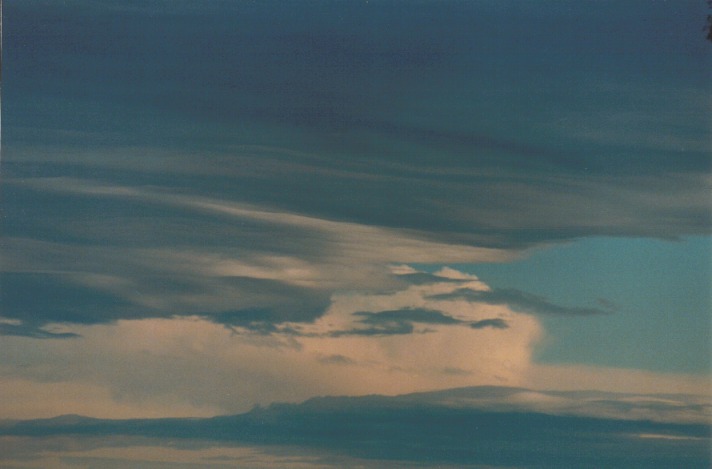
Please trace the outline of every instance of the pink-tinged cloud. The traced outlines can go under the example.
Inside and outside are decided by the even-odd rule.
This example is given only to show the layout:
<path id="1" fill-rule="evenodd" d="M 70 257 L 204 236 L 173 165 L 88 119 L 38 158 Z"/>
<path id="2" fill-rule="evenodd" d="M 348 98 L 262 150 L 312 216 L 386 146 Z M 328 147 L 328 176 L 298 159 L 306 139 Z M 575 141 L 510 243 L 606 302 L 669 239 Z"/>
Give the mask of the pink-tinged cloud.
<path id="1" fill-rule="evenodd" d="M 527 386 L 542 389 L 549 388 L 651 391 L 700 391 L 700 381 L 690 377 L 648 374 L 633 371 L 545 366 L 536 363 L 533 356 L 545 333 L 536 316 L 513 311 L 505 305 L 475 304 L 465 300 L 440 300 L 436 297 L 462 287 L 485 292 L 489 288 L 475 277 L 448 269 L 431 275 L 430 281 L 417 283 L 385 293 L 346 291 L 334 295 L 325 314 L 313 323 L 284 323 L 269 334 L 258 333 L 248 328 L 226 327 L 198 316 L 117 321 L 113 324 L 70 326 L 53 326 L 56 333 L 73 332 L 81 336 L 70 340 L 38 340 L 25 337 L 3 337 L 1 377 L 4 398 L 0 405 L 0 416 L 16 418 L 45 417 L 69 413 L 86 414 L 99 417 L 122 417 L 206 415 L 244 411 L 256 404 L 267 404 L 276 401 L 297 401 L 318 395 L 396 394 L 475 385 Z M 391 322 L 409 327 L 403 333 L 388 333 Z M 398 266 L 393 270 L 400 275 L 418 273 Z M 506 324 L 506 327 L 472 327 L 484 323 Z"/>

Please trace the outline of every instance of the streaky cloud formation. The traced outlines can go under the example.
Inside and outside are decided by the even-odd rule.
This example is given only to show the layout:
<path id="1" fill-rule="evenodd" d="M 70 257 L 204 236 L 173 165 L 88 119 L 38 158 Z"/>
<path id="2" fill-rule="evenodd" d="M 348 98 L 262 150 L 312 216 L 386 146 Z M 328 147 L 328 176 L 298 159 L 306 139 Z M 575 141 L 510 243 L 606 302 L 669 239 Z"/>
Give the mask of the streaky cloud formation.
<path id="1" fill-rule="evenodd" d="M 3 4 L 2 235 L 0 246 L 0 420 L 0 447 L 0 467 L 286 467 L 663 468 L 709 467 L 710 418 L 709 322 L 711 265 L 698 261 L 712 254 L 710 123 L 712 54 L 701 32 L 705 2 L 540 1 L 381 1 L 371 2 L 24 0 Z"/>
<path id="2" fill-rule="evenodd" d="M 509 327 L 506 321 L 500 318 L 494 318 L 492 319 L 485 319 L 474 322 L 470 324 L 470 327 L 476 329 L 486 328 L 489 327 L 501 329 L 505 329 Z"/>
<path id="3" fill-rule="evenodd" d="M 396 333 L 413 333 L 413 323 L 446 325 L 469 324 L 465 321 L 456 319 L 439 311 L 426 309 L 414 309 L 408 308 L 399 310 L 375 312 L 357 312 L 352 315 L 361 318 L 357 322 L 375 327 L 368 329 L 354 329 L 350 331 L 340 331 L 333 333 L 339 335 L 351 333 L 362 334 L 360 333 L 376 334 L 380 331 L 387 334 Z M 485 319 L 469 323 L 470 328 L 477 329 L 488 327 L 503 329 L 508 327 L 506 321 L 499 318 Z"/>
<path id="4" fill-rule="evenodd" d="M 94 245 L 90 246 L 6 237 L 7 252 L 2 275 L 10 293 L 3 296 L 3 315 L 8 319 L 31 321 L 38 326 L 51 321 L 84 324 L 101 323 L 140 317 L 168 317 L 176 315 L 206 315 L 221 323 L 270 323 L 290 321 L 312 321 L 324 313 L 333 291 L 346 288 L 382 289 L 395 287 L 399 282 L 388 271 L 389 262 L 433 262 L 437 260 L 490 260 L 511 258 L 512 254 L 501 250 L 449 244 L 423 239 L 416 234 L 302 216 L 209 198 L 166 194 L 160 191 L 61 179 L 50 179 L 19 183 L 31 187 L 40 186 L 57 193 L 132 201 L 140 205 L 164 207 L 186 215 L 193 214 L 209 219 L 226 220 L 235 225 L 226 246 L 135 247 Z M 149 230 L 158 240 L 166 236 L 160 225 Z M 43 291 L 26 302 L 29 291 Z"/>
<path id="5" fill-rule="evenodd" d="M 415 278 L 414 269 L 396 265 L 390 272 L 389 291 L 343 291 L 332 296 L 320 317 L 283 316 L 271 310 L 240 310 L 146 318 L 114 318 L 100 322 L 47 322 L 42 329 L 75 336 L 72 341 L 38 340 L 27 337 L 6 337 L 2 355 L 8 395 L 3 411 L 15 415 L 37 415 L 28 398 L 36 386 L 44 382 L 47 389 L 56 385 L 56 407 L 85 414 L 84 405 L 67 396 L 59 385 L 72 375 L 71 382 L 99 384 L 104 391 L 88 388 L 84 392 L 88 403 L 105 402 L 102 415 L 136 415 L 125 407 L 133 403 L 138 413 L 146 402 L 165 399 L 166 391 L 175 398 L 178 415 L 188 409 L 199 416 L 221 409 L 234 412 L 278 400 L 304 399 L 316 394 L 352 394 L 381 392 L 398 393 L 469 384 L 522 383 L 522 375 L 530 365 L 532 351 L 543 331 L 535 318 L 500 305 L 473 305 L 463 302 L 428 299 L 432 293 L 444 293 L 463 286 L 480 289 L 488 288 L 475 277 L 447 268 L 428 275 L 429 282 L 401 282 L 399 277 Z M 209 389 L 195 388 L 196 373 L 214 384 Z M 75 358 L 94 349 L 94 358 L 88 362 Z M 128 363 L 142 363 L 142 369 L 126 368 Z M 285 380 L 294 382 L 288 388 L 279 385 Z"/>
<path id="6" fill-rule="evenodd" d="M 587 315 L 604 314 L 611 311 L 606 311 L 596 308 L 568 307 L 553 304 L 540 296 L 531 294 L 514 289 L 496 289 L 483 291 L 479 291 L 466 288 L 459 288 L 451 292 L 434 295 L 430 298 L 440 300 L 453 300 L 458 299 L 473 302 L 479 302 L 492 305 L 505 304 L 516 310 L 530 313 L 543 314 L 570 315 Z"/>
<path id="7" fill-rule="evenodd" d="M 687 422 L 686 415 L 698 415 L 703 406 L 709 418 L 710 406 L 693 396 L 640 395 L 593 392 L 536 392 L 525 388 L 489 387 L 464 388 L 391 397 L 373 396 L 355 398 L 335 397 L 315 398 L 298 405 L 274 404 L 265 408 L 258 407 L 245 414 L 199 419 L 100 420 L 71 415 L 50 419 L 0 423 L 0 443 L 14 441 L 17 446 L 3 459 L 22 460 L 31 465 L 72 451 L 78 464 L 97 446 L 118 446 L 126 449 L 138 445 L 174 448 L 173 458 L 184 452 L 202 456 L 205 449 L 218 447 L 229 454 L 228 448 L 248 447 L 264 456 L 253 455 L 255 467 L 266 467 L 274 461 L 269 454 L 279 448 L 292 447 L 292 453 L 297 459 L 322 455 L 325 466 L 346 463 L 346 467 L 369 461 L 373 465 L 414 464 L 430 467 L 484 465 L 494 467 L 585 467 L 603 462 L 609 468 L 648 467 L 702 467 L 710 462 L 708 446 L 712 437 L 708 420 Z M 64 442 L 34 454 L 33 443 L 63 436 Z M 600 415 L 614 413 L 617 407 L 628 409 L 628 419 Z M 100 437 L 103 443 L 91 442 Z"/>
<path id="8" fill-rule="evenodd" d="M 389 291 L 343 291 L 332 296 L 324 314 L 314 319 L 280 317 L 265 311 L 235 311 L 153 318 L 119 319 L 113 322 L 79 324 L 46 323 L 43 330 L 75 337 L 70 340 L 40 340 L 25 336 L 6 336 L 0 354 L 3 377 L 0 413 L 18 418 L 50 416 L 68 412 L 111 418 L 138 417 L 154 406 L 167 416 L 206 415 L 244 411 L 256 404 L 307 399 L 315 395 L 398 394 L 474 384 L 528 386 L 544 389 L 554 384 L 563 389 L 597 389 L 632 392 L 703 393 L 710 388 L 705 378 L 679 374 L 635 373 L 631 370 L 541 365 L 534 360 L 538 348 L 545 345 L 547 337 L 537 315 L 520 312 L 504 304 L 474 303 L 468 299 L 437 299 L 463 288 L 486 292 L 490 289 L 476 277 L 448 268 L 421 275 L 411 267 L 399 265 L 391 268 L 392 277 L 419 280 L 395 284 Z M 54 396 L 43 405 L 37 405 L 34 397 L 47 392 Z"/>

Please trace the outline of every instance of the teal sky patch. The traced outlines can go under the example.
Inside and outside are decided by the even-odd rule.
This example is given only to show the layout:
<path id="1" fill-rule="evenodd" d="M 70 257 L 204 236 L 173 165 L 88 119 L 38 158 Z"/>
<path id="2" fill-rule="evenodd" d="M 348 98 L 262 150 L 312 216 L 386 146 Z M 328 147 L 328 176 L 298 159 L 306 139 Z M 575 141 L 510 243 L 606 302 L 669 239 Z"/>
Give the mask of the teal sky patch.
<path id="1" fill-rule="evenodd" d="M 712 240 L 708 237 L 694 237 L 678 241 L 632 238 L 592 238 L 534 251 L 532 255 L 518 262 L 469 265 L 457 264 L 452 267 L 478 276 L 494 288 L 514 288 L 545 297 L 554 303 L 569 306 L 584 306 L 610 310 L 611 314 L 570 317 L 562 315 L 539 315 L 549 335 L 539 351 L 539 361 L 553 363 L 583 363 L 672 372 L 708 372 L 711 366 L 710 328 L 712 320 Z"/>

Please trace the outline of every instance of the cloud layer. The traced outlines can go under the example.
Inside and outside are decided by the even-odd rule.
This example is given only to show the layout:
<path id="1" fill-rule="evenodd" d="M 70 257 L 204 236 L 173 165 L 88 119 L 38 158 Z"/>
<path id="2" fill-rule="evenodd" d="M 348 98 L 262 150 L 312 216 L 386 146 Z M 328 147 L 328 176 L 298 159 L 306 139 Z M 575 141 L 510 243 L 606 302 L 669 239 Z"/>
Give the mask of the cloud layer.
<path id="1" fill-rule="evenodd" d="M 523 368 L 528 366 L 532 348 L 542 331 L 534 318 L 499 306 L 427 299 L 429 293 L 446 292 L 461 286 L 482 289 L 487 288 L 475 278 L 450 270 L 428 275 L 430 282 L 398 283 L 399 277 L 414 278 L 410 268 L 396 267 L 390 283 L 401 286 L 388 292 L 371 293 L 348 291 L 334 295 L 320 317 L 283 317 L 260 309 L 155 318 L 97 322 L 85 321 L 47 323 L 37 330 L 48 336 L 68 339 L 36 342 L 36 334 L 4 338 L 3 371 L 8 393 L 34 382 L 50 384 L 67 382 L 105 387 L 117 402 L 126 400 L 140 404 L 141 400 L 161 400 L 165 392 L 186 403 L 176 408 L 184 415 L 188 403 L 195 405 L 194 412 L 246 409 L 256 403 L 305 398 L 318 394 L 394 393 L 473 383 L 518 383 Z M 21 412 L 28 404 L 20 393 L 20 402 L 8 402 L 4 412 Z M 195 388 L 196 379 L 211 383 L 208 389 Z M 94 357 L 91 362 L 78 358 L 88 352 Z M 6 324 L 20 329 L 28 324 Z M 141 364 L 137 370 L 126 364 Z"/>
<path id="2" fill-rule="evenodd" d="M 282 404 L 254 409 L 246 414 L 205 419 L 103 420 L 71 416 L 42 420 L 0 423 L 0 444 L 8 446 L 0 460 L 36 466 L 58 458 L 66 464 L 108 463 L 106 449 L 118 446 L 122 451 L 113 462 L 133 465 L 193 461 L 202 468 L 225 464 L 268 468 L 280 464 L 298 467 L 362 467 L 416 464 L 420 467 L 476 466 L 497 467 L 562 467 L 604 465 L 609 468 L 695 466 L 709 465 L 710 421 L 680 423 L 687 412 L 698 416 L 704 407 L 709 418 L 709 406 L 693 396 L 639 395 L 608 393 L 535 392 L 524 388 L 473 387 L 393 397 L 373 396 L 355 398 L 333 397 L 312 399 L 299 405 Z M 293 457 L 285 461 L 285 452 Z"/>
<path id="3" fill-rule="evenodd" d="M 323 314 L 315 318 L 276 317 L 262 310 L 130 319 L 72 324 L 51 322 L 39 327 L 37 332 L 3 337 L 0 358 L 1 389 L 5 398 L 0 405 L 0 415 L 20 418 L 50 416 L 67 412 L 106 417 L 213 415 L 247 410 L 255 404 L 306 399 L 315 395 L 397 394 L 479 384 L 569 389 L 600 389 L 630 392 L 708 393 L 709 387 L 704 377 L 659 374 L 590 367 L 542 366 L 533 360 L 546 335 L 537 316 L 503 304 L 458 297 L 455 293 L 463 289 L 484 294 L 493 291 L 473 276 L 447 268 L 428 274 L 403 265 L 390 268 L 395 286 L 388 291 L 369 292 L 348 290 L 333 295 Z M 36 399 L 48 393 L 53 397 L 40 404 Z M 25 324 L 6 322 L 5 327 L 29 327 Z M 39 332 L 55 340 L 36 340 Z"/>
<path id="4" fill-rule="evenodd" d="M 441 265 L 508 262 L 531 251 L 590 236 L 676 238 L 710 234 L 709 46 L 696 36 L 697 6 L 578 1 L 562 9 L 556 2 L 213 2 L 26 1 L 7 4 L 3 78 L 2 242 L 0 242 L 0 417 L 47 417 L 70 412 L 103 417 L 208 416 L 245 411 L 257 403 L 296 402 L 317 395 L 398 394 L 471 385 L 710 394 L 707 377 L 588 366 L 537 364 L 537 351 L 552 340 L 543 326 L 549 317 L 582 321 L 617 314 L 615 306 L 562 303 L 524 289 L 490 288 L 476 277 Z M 596 403 L 583 406 L 610 417 L 612 411 L 681 417 L 707 408 L 680 405 L 680 416 L 658 401 L 644 405 Z M 536 410 L 576 411 L 571 395 L 516 393 L 516 399 L 536 401 Z M 455 424 L 454 439 L 466 434 Z"/>
<path id="5" fill-rule="evenodd" d="M 596 235 L 673 237 L 710 233 L 710 165 L 706 119 L 710 94 L 705 71 L 706 51 L 681 24 L 695 17 L 692 7 L 681 12 L 664 3 L 644 10 L 650 21 L 639 20 L 640 9 L 618 4 L 615 15 L 600 17 L 600 6 L 586 2 L 564 9 L 423 2 L 405 11 L 398 3 L 290 7 L 222 2 L 196 10 L 184 2 L 168 11 L 162 1 L 129 6 L 106 0 L 93 6 L 79 0 L 55 4 L 38 0 L 9 5 L 8 39 L 3 152 L 3 298 L 4 333 L 49 338 L 43 326 L 52 322 L 99 324 L 125 319 L 199 315 L 221 323 L 250 324 L 259 315 L 264 323 L 312 322 L 325 313 L 332 295 L 344 289 L 379 291 L 397 286 L 387 264 L 505 261 L 531 247 Z M 544 299 L 501 290 L 479 297 L 533 311 L 554 311 Z M 662 30 L 670 32 L 669 50 L 649 49 Z M 609 31 L 600 43 L 588 40 L 587 29 Z M 613 28 L 630 22 L 636 26 L 633 36 Z M 556 314 L 588 312 L 573 306 Z M 639 74 L 641 64 L 654 73 Z M 559 35 L 546 35 L 553 24 Z"/>

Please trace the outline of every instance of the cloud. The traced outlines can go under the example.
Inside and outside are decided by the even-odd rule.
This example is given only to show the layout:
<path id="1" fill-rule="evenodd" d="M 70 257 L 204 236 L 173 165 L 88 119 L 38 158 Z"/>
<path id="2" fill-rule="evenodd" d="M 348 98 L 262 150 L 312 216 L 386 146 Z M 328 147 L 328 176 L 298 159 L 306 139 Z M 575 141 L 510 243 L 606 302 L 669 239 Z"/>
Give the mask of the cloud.
<path id="1" fill-rule="evenodd" d="M 331 335 L 349 335 L 406 334 L 416 332 L 414 324 L 447 325 L 468 325 L 473 329 L 493 328 L 504 329 L 508 327 L 507 322 L 500 318 L 484 319 L 468 323 L 467 321 L 456 319 L 437 310 L 408 308 L 399 310 L 375 312 L 359 312 L 353 313 L 353 317 L 358 317 L 357 323 L 373 326 L 369 328 L 356 328 L 346 331 L 335 331 Z M 421 333 L 431 332 L 431 329 L 425 328 L 417 331 Z"/>
<path id="2" fill-rule="evenodd" d="M 365 328 L 361 327 L 348 330 L 344 330 L 334 331 L 329 334 L 333 337 L 338 337 L 351 335 L 358 336 L 373 336 L 396 335 L 412 334 L 416 331 L 413 323 L 401 321 L 402 322 L 390 322 L 377 325 L 379 326 Z M 422 333 L 428 331 L 420 331 Z"/>
<path id="3" fill-rule="evenodd" d="M 2 423 L 0 427 L 0 443 L 14 437 L 14 449 L 2 457 L 8 459 L 27 457 L 38 443 L 61 437 L 55 442 L 53 453 L 44 448 L 36 458 L 74 452 L 72 460 L 80 463 L 97 456 L 96 449 L 118 446 L 125 452 L 123 458 L 136 458 L 137 445 L 144 448 L 143 458 L 183 456 L 183 461 L 202 456 L 205 465 L 244 461 L 245 453 L 235 453 L 234 447 L 261 448 L 262 455 L 252 453 L 256 467 L 287 461 L 276 457 L 282 448 L 290 447 L 296 463 L 321 463 L 328 467 L 341 466 L 357 457 L 381 466 L 416 463 L 441 467 L 445 464 L 460 465 L 525 466 L 533 460 L 548 467 L 569 467 L 580 464 L 621 468 L 639 464 L 648 467 L 667 467 L 674 465 L 704 466 L 709 463 L 710 430 L 706 420 L 692 422 L 676 420 L 689 407 L 696 407 L 694 396 L 641 396 L 611 393 L 536 392 L 525 388 L 490 387 L 464 388 L 390 397 L 381 396 L 316 398 L 297 405 L 278 404 L 256 408 L 245 414 L 198 419 L 103 420 L 72 416 L 49 419 Z M 597 414 L 609 402 L 641 410 L 627 414 L 626 418 Z M 670 413 L 662 414 L 650 405 L 650 401 L 669 402 Z M 305 456 L 324 458 L 328 454 L 328 459 L 304 460 Z M 219 452 L 205 452 L 205 448 L 220 448 Z M 173 449 L 172 453 L 159 450 L 167 446 Z M 555 445 L 557 452 L 547 451 Z"/>
<path id="4" fill-rule="evenodd" d="M 659 32 L 639 28 L 632 41 L 611 24 L 626 25 L 642 13 L 624 5 L 604 19 L 588 3 L 572 7 L 571 15 L 590 18 L 590 33 L 607 28 L 606 41 L 593 44 L 579 29 L 562 31 L 556 38 L 544 33 L 554 24 L 574 24 L 549 9 L 512 12 L 484 5 L 420 3 L 405 17 L 396 5 L 371 6 L 363 4 L 301 8 L 310 21 L 264 6 L 222 3 L 201 8 L 208 23 L 190 21 L 195 10 L 183 4 L 168 12 L 163 4 L 120 6 L 107 2 L 85 11 L 87 2 L 76 0 L 59 7 L 33 1 L 8 7 L 22 19 L 7 29 L 10 44 L 34 44 L 32 58 L 20 47 L 6 50 L 21 76 L 9 74 L 10 81 L 29 85 L 9 87 L 7 131 L 14 137 L 4 145 L 4 207 L 16 236 L 80 235 L 85 223 L 112 241 L 150 242 L 152 237 L 133 230 L 113 230 L 116 214 L 126 223 L 137 222 L 132 202 L 79 204 L 53 198 L 46 192 L 32 196 L 12 183 L 30 178 L 61 177 L 158 188 L 165 193 L 201 196 L 320 219 L 411 232 L 420 238 L 450 244 L 518 249 L 595 235 L 673 237 L 709 233 L 708 88 L 698 65 L 707 54 L 688 32 L 669 37 L 669 50 L 648 53 Z M 643 24 L 666 25 L 668 31 L 688 31 L 685 21 L 695 22 L 693 10 L 680 12 L 663 3 L 645 10 Z M 119 34 L 100 26 L 110 21 L 118 8 L 132 20 L 133 34 Z M 228 230 L 218 224 L 217 234 L 176 229 L 175 238 L 217 239 Z M 177 220 L 143 205 L 140 215 L 157 214 L 156 225 L 176 226 Z M 184 225 L 215 227 L 215 221 L 189 217 Z M 289 239 L 281 229 L 251 240 Z M 671 81 L 664 72 L 673 61 L 681 72 Z M 48 73 L 59 78 L 43 93 L 40 88 Z M 610 51 L 619 51 L 625 43 L 624 57 L 638 57 L 637 66 Z M 56 224 L 69 214 L 73 228 Z M 655 72 L 640 78 L 640 64 Z"/>
<path id="5" fill-rule="evenodd" d="M 569 315 L 572 316 L 605 314 L 609 312 L 598 308 L 578 307 L 568 307 L 559 305 L 549 302 L 546 298 L 514 289 L 473 290 L 468 288 L 460 288 L 448 293 L 442 293 L 430 296 L 432 299 L 443 300 L 463 300 L 471 302 L 495 305 L 508 305 L 515 310 L 525 312 L 537 314 Z"/>
<path id="6" fill-rule="evenodd" d="M 396 262 L 435 262 L 441 260 L 492 260 L 512 258 L 513 254 L 505 251 L 431 241 L 412 233 L 316 218 L 217 199 L 181 195 L 143 188 L 111 185 L 62 178 L 22 183 L 30 187 L 39 187 L 78 202 L 112 200 L 144 207 L 162 207 L 184 219 L 185 223 L 166 232 L 159 216 L 132 222 L 120 232 L 141 233 L 141 239 L 150 239 L 150 246 L 133 246 L 120 243 L 75 243 L 64 240 L 42 241 L 30 238 L 6 237 L 3 281 L 9 292 L 0 299 L 5 317 L 27 321 L 39 326 L 51 322 L 89 324 L 141 317 L 170 317 L 176 315 L 200 315 L 227 325 L 261 323 L 268 329 L 270 325 L 285 322 L 310 322 L 324 313 L 333 292 L 344 289 L 386 290 L 396 288 L 413 278 L 393 274 L 387 265 Z M 196 218 L 222 224 L 225 239 L 204 245 L 195 239 L 185 241 L 181 232 L 196 229 L 189 220 Z M 90 225 L 84 232 L 85 237 L 96 239 L 98 235 Z"/>
<path id="7" fill-rule="evenodd" d="M 20 336 L 44 339 L 62 339 L 79 337 L 77 334 L 70 332 L 55 332 L 47 330 L 24 323 L 19 325 L 4 323 L 0 323 L 0 335 Z"/>
<path id="8" fill-rule="evenodd" d="M 506 321 L 502 319 L 498 318 L 494 318 L 492 319 L 486 319 L 474 322 L 469 325 L 474 329 L 478 329 L 490 327 L 500 329 L 505 329 L 509 327 Z"/>
<path id="9" fill-rule="evenodd" d="M 475 277 L 448 268 L 431 274 L 431 281 L 373 292 L 346 290 L 333 294 L 323 314 L 313 319 L 296 316 L 272 316 L 263 310 L 235 310 L 196 315 L 183 314 L 156 318 L 119 319 L 109 322 L 70 324 L 47 323 L 42 330 L 78 336 L 70 340 L 40 340 L 20 335 L 0 337 L 0 373 L 5 399 L 0 402 L 0 415 L 25 418 L 51 416 L 69 412 L 112 418 L 122 417 L 211 415 L 244 411 L 256 404 L 307 399 L 316 395 L 396 394 L 472 385 L 529 386 L 542 389 L 554 384 L 565 389 L 597 389 L 632 392 L 708 393 L 708 383 L 703 378 L 686 375 L 666 375 L 590 367 L 545 366 L 534 362 L 536 351 L 546 337 L 537 316 L 516 311 L 505 304 L 476 303 L 456 298 L 438 299 L 436 295 L 448 295 L 464 287 L 474 291 L 488 292 L 488 287 Z M 43 405 L 36 405 L 37 395 L 52 395 Z M 9 319 L 4 324 L 22 326 L 21 320 Z M 394 267 L 396 277 L 409 270 L 402 267 Z"/>
<path id="10" fill-rule="evenodd" d="M 407 266 L 392 266 L 391 270 L 393 274 L 398 276 L 398 279 L 414 285 L 423 285 L 447 282 L 456 283 L 462 283 L 472 279 L 470 278 L 453 278 L 445 276 L 442 271 L 438 274 L 433 274 L 416 270 Z"/>
<path id="11" fill-rule="evenodd" d="M 131 318 L 131 312 L 127 310 L 128 303 L 118 296 L 98 290 L 91 285 L 82 284 L 82 274 L 65 273 L 61 274 L 28 272 L 2 272 L 3 293 L 0 302 L 5 317 L 21 321 L 26 324 L 42 325 L 49 322 L 87 324 L 107 322 L 123 316 Z"/>
<path id="12" fill-rule="evenodd" d="M 416 330 L 414 324 L 447 325 L 453 325 L 462 324 L 459 320 L 435 310 L 412 308 L 375 312 L 357 312 L 353 313 L 357 327 L 349 330 L 342 330 L 331 332 L 332 336 L 336 337 L 346 335 L 381 335 L 423 333 L 431 332 L 433 330 L 425 329 Z M 365 328 L 360 325 L 370 326 Z"/>
<path id="13" fill-rule="evenodd" d="M 554 364 L 538 363 L 526 371 L 525 381 L 533 388 L 542 389 L 552 389 L 552 383 L 556 383 L 556 387 L 561 390 L 603 390 L 628 393 L 665 393 L 670 395 L 681 394 L 691 394 L 703 396 L 709 396 L 712 392 L 709 377 L 705 375 L 679 373 L 659 373 L 643 370 L 597 366 L 580 364 Z"/>
<path id="14" fill-rule="evenodd" d="M 707 77 L 699 66 L 707 55 L 692 39 L 690 10 L 677 11 L 670 2 L 656 2 L 653 9 L 619 6 L 613 15 L 582 1 L 564 12 L 526 5 L 517 11 L 482 2 L 420 3 L 407 11 L 395 4 L 356 3 L 325 8 L 218 1 L 202 9 L 197 22 L 194 3 L 135 5 L 69 0 L 61 5 L 37 0 L 8 4 L 7 64 L 3 126 L 3 226 L 0 309 L 0 415 L 23 417 L 79 412 L 102 417 L 203 416 L 243 411 L 254 405 L 332 394 L 392 394 L 478 384 L 547 387 L 710 392 L 703 378 L 579 366 L 546 366 L 536 362 L 537 350 L 549 339 L 538 315 L 582 316 L 616 309 L 603 301 L 596 307 L 563 306 L 524 291 L 489 288 L 475 277 L 448 269 L 426 274 L 402 264 L 505 262 L 526 254 L 527 249 L 594 235 L 674 238 L 711 232 L 710 177 Z M 602 399 L 599 408 L 633 414 L 671 411 L 659 402 L 644 409 Z M 547 410 L 562 396 L 521 393 Z M 662 30 L 671 32 L 666 47 L 650 53 Z M 117 9 L 130 27 L 114 29 Z M 398 446 L 412 455 L 419 445 Z M 665 434 L 647 427 L 638 434 Z"/>
<path id="15" fill-rule="evenodd" d="M 457 324 L 459 321 L 436 310 L 406 308 L 398 310 L 375 312 L 357 312 L 353 315 L 363 318 L 358 321 L 365 324 L 379 324 L 397 322 L 411 322 L 427 324 Z"/>
<path id="16" fill-rule="evenodd" d="M 494 386 L 460 388 L 413 394 L 402 397 L 416 402 L 426 402 L 456 408 L 476 409 L 503 412 L 519 411 L 524 412 L 538 412 L 555 415 L 602 418 L 620 420 L 644 420 L 658 422 L 708 424 L 712 415 L 712 408 L 704 395 L 680 393 L 669 394 L 603 391 L 590 389 L 570 391 L 548 390 Z"/>
<path id="17" fill-rule="evenodd" d="M 259 309 L 249 309 L 135 319 L 61 324 L 49 322 L 43 327 L 79 336 L 71 341 L 37 341 L 31 338 L 5 336 L 2 340 L 2 379 L 28 383 L 42 382 L 48 390 L 62 383 L 91 383 L 120 402 L 136 402 L 138 415 L 144 410 L 143 403 L 164 399 L 167 395 L 180 404 L 177 408 L 243 410 L 257 403 L 298 399 L 320 394 L 394 393 L 476 383 L 516 383 L 531 359 L 532 348 L 542 332 L 536 320 L 496 305 L 473 308 L 465 303 L 427 299 L 428 294 L 451 291 L 464 284 L 474 288 L 486 288 L 476 277 L 446 269 L 430 275 L 443 281 L 412 285 L 406 282 L 387 291 L 359 292 L 346 290 L 332 296 L 321 315 L 310 317 Z M 78 406 L 58 389 L 55 405 L 66 410 Z M 104 415 L 128 411 L 107 402 Z M 13 403 L 13 408 L 27 411 L 30 407 Z M 197 385 L 207 381 L 211 385 L 204 389 Z M 0 411 L 13 414 L 10 408 Z M 138 369 L 129 364 L 140 363 Z"/>

